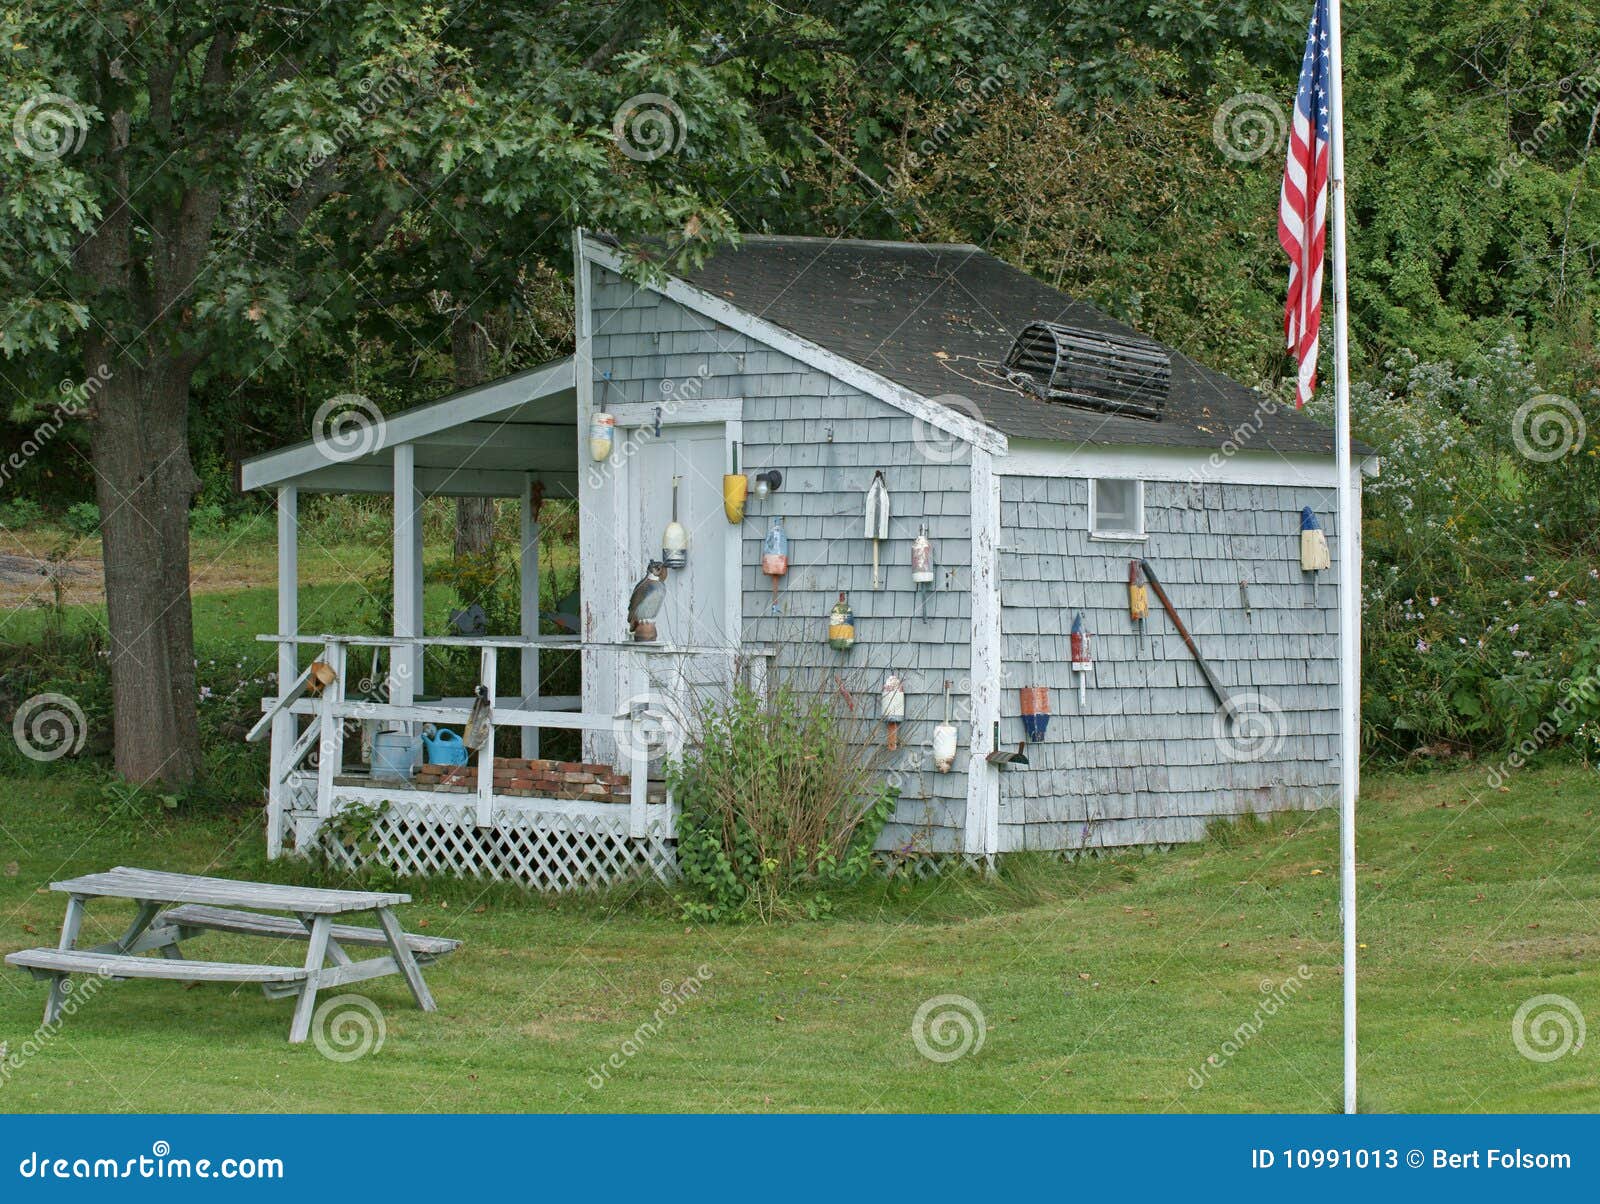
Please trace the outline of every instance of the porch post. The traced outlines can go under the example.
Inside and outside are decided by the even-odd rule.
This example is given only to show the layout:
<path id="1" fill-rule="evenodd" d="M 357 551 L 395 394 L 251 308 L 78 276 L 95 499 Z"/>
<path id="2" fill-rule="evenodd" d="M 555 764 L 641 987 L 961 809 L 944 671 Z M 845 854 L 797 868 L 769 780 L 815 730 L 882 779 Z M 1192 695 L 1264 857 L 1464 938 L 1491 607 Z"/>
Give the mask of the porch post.
<path id="1" fill-rule="evenodd" d="M 520 631 L 524 638 L 536 638 L 539 633 L 539 526 L 533 498 L 534 475 L 525 473 L 520 500 Z M 524 647 L 520 651 L 521 709 L 538 710 L 540 691 L 538 647 Z M 524 758 L 538 758 L 540 733 L 537 727 L 524 726 L 521 730 L 521 753 Z"/>
<path id="2" fill-rule="evenodd" d="M 284 484 L 277 491 L 277 631 L 280 636 L 298 635 L 298 487 Z M 287 803 L 287 784 L 283 780 L 291 766 L 285 763 L 296 740 L 296 719 L 286 710 L 273 718 L 270 742 L 266 846 L 269 860 L 281 856 L 283 818 Z M 277 649 L 277 694 L 280 698 L 299 675 L 297 644 L 280 642 Z"/>
<path id="3" fill-rule="evenodd" d="M 413 637 L 421 635 L 421 531 L 420 500 L 416 490 L 415 449 L 413 444 L 401 443 L 394 447 L 393 481 L 394 523 L 393 554 L 393 592 L 394 636 Z M 422 649 L 414 645 L 393 648 L 390 669 L 390 703 L 409 706 L 422 689 Z"/>

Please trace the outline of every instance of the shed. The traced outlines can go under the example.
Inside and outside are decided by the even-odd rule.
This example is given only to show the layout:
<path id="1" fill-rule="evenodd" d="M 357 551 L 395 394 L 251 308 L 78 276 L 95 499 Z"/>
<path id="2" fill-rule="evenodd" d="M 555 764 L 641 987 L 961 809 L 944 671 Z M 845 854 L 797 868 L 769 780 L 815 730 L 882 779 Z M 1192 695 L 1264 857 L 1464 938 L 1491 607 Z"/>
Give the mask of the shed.
<path id="1" fill-rule="evenodd" d="M 536 681 L 539 650 L 557 645 L 582 652 L 582 694 L 570 699 L 496 698 L 495 723 L 523 728 L 523 768 L 537 775 L 540 729 L 581 728 L 588 795 L 503 794 L 481 764 L 471 800 L 428 788 L 364 785 L 324 736 L 359 707 L 340 692 L 268 702 L 274 749 L 268 820 L 272 848 L 327 843 L 328 819 L 354 803 L 388 802 L 374 851 L 400 870 L 486 873 L 552 889 L 601 882 L 642 869 L 672 872 L 673 803 L 649 784 L 654 753 L 635 737 L 642 715 L 671 718 L 694 688 L 740 678 L 759 687 L 799 661 L 870 683 L 898 673 L 908 696 L 900 750 L 891 769 L 902 795 L 880 845 L 886 858 L 988 860 L 1022 848 L 1056 852 L 1197 840 L 1214 817 L 1336 803 L 1339 769 L 1336 569 L 1301 570 L 1301 513 L 1309 507 L 1333 542 L 1339 539 L 1332 433 L 1250 388 L 1136 332 L 973 246 L 749 236 L 689 274 L 637 281 L 613 241 L 582 230 L 574 237 L 577 339 L 574 357 L 386 418 L 361 453 L 332 460 L 316 442 L 254 458 L 243 467 L 244 486 L 280 492 L 280 680 L 302 673 L 302 642 L 336 660 L 366 642 L 389 645 L 402 668 L 377 716 L 394 725 L 462 720 L 468 698 L 417 704 L 421 649 L 432 643 L 480 645 L 492 693 L 494 646 L 519 647 L 524 681 Z M 300 491 L 361 488 L 396 494 L 394 635 L 382 638 L 300 634 L 294 598 L 294 501 Z M 421 632 L 418 500 L 432 493 L 522 498 L 524 627 L 517 637 L 463 637 Z M 577 498 L 583 606 L 578 634 L 538 635 L 535 486 Z M 683 568 L 668 571 L 656 642 L 634 642 L 625 615 L 629 592 L 659 551 L 674 497 L 690 550 Z M 986 755 L 1023 739 L 1019 686 L 1048 686 L 1055 715 L 1023 765 L 995 765 Z M 1129 617 L 1129 562 L 1148 564 L 1206 662 L 1202 667 L 1155 596 L 1142 624 Z M 881 472 L 893 512 L 877 589 L 861 503 Z M 789 535 L 792 565 L 773 614 L 771 581 L 760 572 L 761 541 L 776 518 Z M 958 755 L 948 773 L 934 767 L 930 744 L 949 680 L 959 715 Z M 859 639 L 847 652 L 827 649 L 825 616 L 843 591 L 854 609 Z M 750 497 L 738 523 L 724 515 L 724 476 L 782 479 Z M 616 425 L 611 455 L 591 458 L 588 425 L 602 409 Z M 933 581 L 912 580 L 911 543 L 924 530 L 935 551 Z M 1069 631 L 1081 614 L 1094 667 L 1074 671 Z M 1371 451 L 1357 447 L 1355 477 L 1378 471 Z M 323 752 L 315 770 L 301 763 L 318 740 Z"/>

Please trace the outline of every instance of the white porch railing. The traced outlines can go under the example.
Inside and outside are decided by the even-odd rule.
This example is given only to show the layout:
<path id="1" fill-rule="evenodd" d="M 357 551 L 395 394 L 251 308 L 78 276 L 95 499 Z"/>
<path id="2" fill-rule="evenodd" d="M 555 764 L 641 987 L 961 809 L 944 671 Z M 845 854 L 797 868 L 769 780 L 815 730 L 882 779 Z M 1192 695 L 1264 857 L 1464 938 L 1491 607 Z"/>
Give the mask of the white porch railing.
<path id="1" fill-rule="evenodd" d="M 649 660 L 675 660 L 680 667 L 694 657 L 719 656 L 747 666 L 749 687 L 764 695 L 773 649 L 760 647 L 726 648 L 583 641 L 576 637 L 416 637 L 336 635 L 263 635 L 256 638 L 282 646 L 320 647 L 315 660 L 292 682 L 280 682 L 279 697 L 262 699 L 263 716 L 247 737 L 253 741 L 270 731 L 272 738 L 268 790 L 269 852 L 275 855 L 293 778 L 309 776 L 298 768 L 315 745 L 317 749 L 315 812 L 319 822 L 335 815 L 344 771 L 344 721 L 404 723 L 413 734 L 423 724 L 466 724 L 474 698 L 390 702 L 350 697 L 347 668 L 351 649 L 387 649 L 394 664 L 394 649 L 473 648 L 479 649 L 479 684 L 487 690 L 493 720 L 489 737 L 477 753 L 476 824 L 488 828 L 496 819 L 494 728 L 553 729 L 603 733 L 612 737 L 628 762 L 615 768 L 629 775 L 629 802 L 596 804 L 602 807 L 626 807 L 629 839 L 642 839 L 652 832 L 649 796 L 650 747 L 640 738 L 624 738 L 640 716 L 628 711 L 606 713 L 584 712 L 578 697 L 540 697 L 534 689 L 502 706 L 497 689 L 497 653 L 507 649 L 534 649 L 537 672 L 537 649 L 603 650 L 625 658 L 627 680 L 649 682 Z M 681 672 L 676 689 L 665 701 L 676 716 L 692 713 Z M 553 813 L 571 809 L 571 800 L 501 799 L 527 811 L 548 802 Z M 666 756 L 681 752 L 683 723 L 666 723 Z M 664 800 L 665 835 L 675 835 L 675 816 L 670 797 Z M 310 719 L 299 732 L 297 715 Z"/>

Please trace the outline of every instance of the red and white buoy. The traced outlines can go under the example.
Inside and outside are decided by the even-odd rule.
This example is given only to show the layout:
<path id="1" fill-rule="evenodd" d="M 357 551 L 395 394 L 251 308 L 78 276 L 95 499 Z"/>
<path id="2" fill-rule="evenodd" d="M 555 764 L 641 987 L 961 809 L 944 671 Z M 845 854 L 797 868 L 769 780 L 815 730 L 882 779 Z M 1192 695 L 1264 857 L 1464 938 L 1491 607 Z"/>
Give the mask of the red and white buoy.
<path id="1" fill-rule="evenodd" d="M 1090 647 L 1090 634 L 1085 625 L 1082 612 L 1077 612 L 1074 617 L 1070 634 L 1071 670 L 1078 675 L 1078 687 L 1080 706 L 1086 704 L 1086 692 L 1087 674 L 1093 670 L 1093 662 Z"/>

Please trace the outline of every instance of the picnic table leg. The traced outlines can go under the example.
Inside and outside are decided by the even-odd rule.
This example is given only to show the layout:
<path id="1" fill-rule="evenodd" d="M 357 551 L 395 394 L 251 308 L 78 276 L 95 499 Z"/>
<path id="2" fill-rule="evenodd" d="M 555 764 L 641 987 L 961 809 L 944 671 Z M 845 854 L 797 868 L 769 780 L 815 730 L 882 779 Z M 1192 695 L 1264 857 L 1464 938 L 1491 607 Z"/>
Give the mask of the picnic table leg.
<path id="1" fill-rule="evenodd" d="M 303 1043 L 309 1034 L 322 970 L 327 953 L 331 920 L 327 914 L 317 914 L 310 924 L 309 947 L 305 963 L 307 974 L 298 997 L 293 1017 L 289 1039 L 291 1044 Z"/>
<path id="2" fill-rule="evenodd" d="M 388 907 L 375 908 L 380 923 L 387 937 L 392 954 L 418 1005 L 422 1010 L 431 1012 L 436 1010 L 436 1005 L 423 978 L 421 970 L 407 941 L 400 923 Z"/>
<path id="3" fill-rule="evenodd" d="M 69 898 L 57 948 L 66 951 L 74 948 L 81 928 L 86 902 L 86 896 L 72 894 Z M 44 1023 L 48 1025 L 57 1019 L 68 995 L 68 976 L 64 974 L 53 974 L 44 1015 Z"/>

